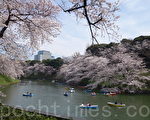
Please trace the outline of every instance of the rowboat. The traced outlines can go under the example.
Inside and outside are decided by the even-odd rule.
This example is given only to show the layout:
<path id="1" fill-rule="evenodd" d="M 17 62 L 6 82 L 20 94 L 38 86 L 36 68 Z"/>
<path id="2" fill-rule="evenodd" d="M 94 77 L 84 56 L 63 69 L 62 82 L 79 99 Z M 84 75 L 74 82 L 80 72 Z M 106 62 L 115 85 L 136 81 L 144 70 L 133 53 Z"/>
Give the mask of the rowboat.
<path id="1" fill-rule="evenodd" d="M 108 105 L 116 107 L 125 107 L 125 104 L 119 103 L 107 102 Z"/>
<path id="2" fill-rule="evenodd" d="M 34 95 L 32 94 L 28 94 L 24 93 L 23 96 L 32 97 Z"/>
<path id="3" fill-rule="evenodd" d="M 114 96 L 118 94 L 116 93 L 115 93 L 109 92 L 111 93 L 107 93 L 103 95 L 110 96 Z"/>
<path id="4" fill-rule="evenodd" d="M 97 109 L 98 107 L 98 105 L 80 105 L 80 108 L 87 109 Z"/>
<path id="5" fill-rule="evenodd" d="M 87 89 L 87 90 L 84 91 L 88 93 L 92 92 L 92 90 L 91 89 Z"/>

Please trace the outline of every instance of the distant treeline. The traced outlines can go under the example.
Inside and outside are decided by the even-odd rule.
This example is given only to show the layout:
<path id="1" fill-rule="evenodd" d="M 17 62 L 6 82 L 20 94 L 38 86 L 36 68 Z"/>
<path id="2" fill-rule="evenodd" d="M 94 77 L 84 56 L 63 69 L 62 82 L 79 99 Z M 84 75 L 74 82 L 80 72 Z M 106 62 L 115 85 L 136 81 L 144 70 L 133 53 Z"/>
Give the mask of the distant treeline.
<path id="1" fill-rule="evenodd" d="M 36 60 L 27 60 L 26 63 L 30 66 L 34 66 L 36 64 L 44 64 L 46 66 L 52 66 L 54 68 L 58 69 L 62 66 L 64 62 L 62 58 L 59 57 L 55 59 L 48 59 L 40 61 Z"/>

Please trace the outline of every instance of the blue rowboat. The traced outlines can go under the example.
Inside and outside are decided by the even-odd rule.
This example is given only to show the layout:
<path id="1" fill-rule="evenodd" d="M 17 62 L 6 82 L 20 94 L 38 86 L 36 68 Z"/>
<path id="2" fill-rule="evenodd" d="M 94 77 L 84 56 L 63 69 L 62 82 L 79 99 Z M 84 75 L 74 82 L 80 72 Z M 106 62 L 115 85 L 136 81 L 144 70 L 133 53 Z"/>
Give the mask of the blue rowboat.
<path id="1" fill-rule="evenodd" d="M 32 94 L 23 94 L 23 96 L 32 97 L 34 95 Z"/>
<path id="2" fill-rule="evenodd" d="M 91 106 L 85 105 L 80 105 L 80 108 L 87 109 L 97 109 L 98 107 L 98 105 L 89 105 Z"/>
<path id="3" fill-rule="evenodd" d="M 91 92 L 93 91 L 91 89 L 88 89 L 84 91 L 88 93 Z"/>

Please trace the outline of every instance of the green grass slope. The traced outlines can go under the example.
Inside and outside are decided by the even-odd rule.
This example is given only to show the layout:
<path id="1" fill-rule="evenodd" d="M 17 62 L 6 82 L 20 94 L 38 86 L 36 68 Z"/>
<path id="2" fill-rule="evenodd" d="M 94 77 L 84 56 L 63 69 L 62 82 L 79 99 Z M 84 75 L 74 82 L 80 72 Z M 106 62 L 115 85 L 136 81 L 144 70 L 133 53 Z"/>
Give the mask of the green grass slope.
<path id="1" fill-rule="evenodd" d="M 8 76 L 0 74 L 0 85 L 6 85 L 13 84 L 19 82 L 19 80 L 14 79 Z"/>
<path id="2" fill-rule="evenodd" d="M 4 105 L 3 106 L 0 102 L 0 107 L 1 111 L 0 114 L 1 120 L 70 120 L 68 119 L 67 119 L 59 117 L 55 117 L 48 115 L 41 114 L 34 112 L 30 112 L 23 110 L 11 107 Z"/>

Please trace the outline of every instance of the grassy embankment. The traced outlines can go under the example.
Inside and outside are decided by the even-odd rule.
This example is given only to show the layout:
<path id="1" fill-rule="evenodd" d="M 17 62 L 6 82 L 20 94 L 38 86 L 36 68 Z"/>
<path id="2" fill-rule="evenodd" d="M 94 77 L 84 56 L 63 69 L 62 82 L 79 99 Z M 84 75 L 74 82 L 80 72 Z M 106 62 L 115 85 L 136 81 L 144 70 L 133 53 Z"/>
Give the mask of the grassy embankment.
<path id="1" fill-rule="evenodd" d="M 8 76 L 0 74 L 0 85 L 6 85 L 18 83 L 20 80 L 14 79 Z"/>
<path id="2" fill-rule="evenodd" d="M 0 104 L 0 111 L 1 109 L 0 114 L 0 116 L 1 120 L 68 120 L 66 119 L 60 118 L 48 116 L 46 115 L 39 114 L 35 112 L 28 112 L 24 110 L 19 110 L 21 109 L 14 108 Z"/>

